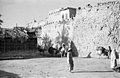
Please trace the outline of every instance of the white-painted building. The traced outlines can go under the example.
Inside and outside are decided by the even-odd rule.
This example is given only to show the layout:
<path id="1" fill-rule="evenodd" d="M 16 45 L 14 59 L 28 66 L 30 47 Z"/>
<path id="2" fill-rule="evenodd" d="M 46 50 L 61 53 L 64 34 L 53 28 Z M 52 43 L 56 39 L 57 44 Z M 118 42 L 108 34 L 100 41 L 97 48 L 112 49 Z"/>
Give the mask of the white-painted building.
<path id="1" fill-rule="evenodd" d="M 53 22 L 51 23 L 58 22 L 64 20 L 68 20 L 73 18 L 74 16 L 75 18 L 76 12 L 76 8 L 66 7 L 68 8 L 63 8 L 52 10 L 48 13 L 48 23 L 50 23 Z"/>

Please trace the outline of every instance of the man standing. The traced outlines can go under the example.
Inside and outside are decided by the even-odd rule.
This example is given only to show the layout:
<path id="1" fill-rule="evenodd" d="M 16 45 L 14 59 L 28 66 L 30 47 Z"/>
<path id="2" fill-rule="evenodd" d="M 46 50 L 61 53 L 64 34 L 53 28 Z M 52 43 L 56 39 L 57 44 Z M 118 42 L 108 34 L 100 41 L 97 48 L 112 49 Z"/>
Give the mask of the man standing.
<path id="1" fill-rule="evenodd" d="M 115 67 L 117 66 L 117 62 L 116 53 L 116 49 L 114 49 L 113 51 L 112 49 L 111 56 L 111 67 L 115 72 Z"/>
<path id="2" fill-rule="evenodd" d="M 74 65 L 72 53 L 71 43 L 70 42 L 67 54 L 67 61 L 70 73 L 73 69 Z"/>

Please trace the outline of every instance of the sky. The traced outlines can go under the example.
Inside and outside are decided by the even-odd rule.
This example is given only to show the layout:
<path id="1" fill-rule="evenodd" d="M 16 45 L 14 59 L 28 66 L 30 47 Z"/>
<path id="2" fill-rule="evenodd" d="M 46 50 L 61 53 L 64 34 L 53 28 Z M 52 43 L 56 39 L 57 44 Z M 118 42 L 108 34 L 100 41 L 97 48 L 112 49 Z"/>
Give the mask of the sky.
<path id="1" fill-rule="evenodd" d="M 75 7 L 75 8 L 79 7 L 83 7 L 87 5 L 88 4 L 95 5 L 99 2 L 112 1 L 114 0 L 0 0 L 0 13 L 2 16 L 0 19 L 2 19 L 4 23 L 3 23 L 2 27 L 7 28 L 11 28 L 16 26 L 16 24 L 19 26 L 25 26 L 25 25 L 33 20 L 35 20 L 39 21 L 46 18 L 47 16 L 48 18 L 48 13 L 51 9 L 52 10 L 64 7 Z"/>

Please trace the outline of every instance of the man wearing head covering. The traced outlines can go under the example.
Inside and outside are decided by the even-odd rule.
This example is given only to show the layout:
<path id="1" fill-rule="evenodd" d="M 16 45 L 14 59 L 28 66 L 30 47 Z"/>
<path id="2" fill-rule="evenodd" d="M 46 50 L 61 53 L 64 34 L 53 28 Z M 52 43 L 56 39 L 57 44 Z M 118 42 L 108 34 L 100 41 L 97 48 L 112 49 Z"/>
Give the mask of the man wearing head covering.
<path id="1" fill-rule="evenodd" d="M 111 67 L 114 71 L 114 69 L 117 65 L 116 54 L 116 49 L 114 49 L 113 51 L 112 49 L 111 56 Z"/>
<path id="2" fill-rule="evenodd" d="M 74 65 L 72 53 L 71 43 L 70 42 L 67 54 L 67 62 L 69 69 L 70 73 L 73 69 Z"/>

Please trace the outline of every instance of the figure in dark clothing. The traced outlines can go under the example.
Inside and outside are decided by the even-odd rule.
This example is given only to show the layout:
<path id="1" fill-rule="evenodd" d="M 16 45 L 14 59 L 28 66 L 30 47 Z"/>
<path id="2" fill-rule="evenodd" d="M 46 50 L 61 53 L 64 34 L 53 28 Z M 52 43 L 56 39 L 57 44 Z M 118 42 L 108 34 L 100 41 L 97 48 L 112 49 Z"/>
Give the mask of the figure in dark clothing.
<path id="1" fill-rule="evenodd" d="M 60 51 L 61 57 L 64 57 L 66 53 L 66 47 L 64 43 L 63 43 L 61 48 Z"/>
<path id="2" fill-rule="evenodd" d="M 70 72 L 73 70 L 74 66 L 73 58 L 72 53 L 71 45 L 70 43 L 69 48 L 67 54 L 67 62 L 69 69 Z"/>

